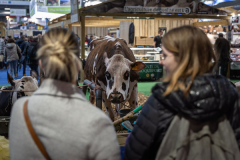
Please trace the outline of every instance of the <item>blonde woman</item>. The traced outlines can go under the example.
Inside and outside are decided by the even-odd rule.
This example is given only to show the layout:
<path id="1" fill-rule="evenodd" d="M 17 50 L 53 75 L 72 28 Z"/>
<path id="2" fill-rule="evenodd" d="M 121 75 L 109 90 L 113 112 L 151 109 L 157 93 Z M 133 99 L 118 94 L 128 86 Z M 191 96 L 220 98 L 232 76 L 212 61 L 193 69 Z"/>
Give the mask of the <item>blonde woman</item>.
<path id="1" fill-rule="evenodd" d="M 12 160 L 41 159 L 66 160 L 72 160 L 76 159 L 83 160 L 89 159 L 96 160 L 102 159 L 107 160 L 120 160 L 119 146 L 116 138 L 116 134 L 111 121 L 102 111 L 93 106 L 89 103 L 76 85 L 77 72 L 80 70 L 79 51 L 78 43 L 75 34 L 65 29 L 57 28 L 59 29 L 52 29 L 43 36 L 37 55 L 39 60 L 39 64 L 45 74 L 45 79 L 39 89 L 31 97 L 21 98 L 15 103 L 11 114 L 10 131 L 10 156 Z M 33 129 L 31 131 L 31 125 Z"/>
<path id="2" fill-rule="evenodd" d="M 162 42 L 163 55 L 164 59 L 160 61 L 167 73 L 167 77 L 165 78 L 165 82 L 157 84 L 156 86 L 152 88 L 152 94 L 145 104 L 141 113 L 135 125 L 125 149 L 125 160 L 154 160 L 161 143 L 175 115 L 179 114 L 187 118 L 202 122 L 214 120 L 224 115 L 226 115 L 235 133 L 238 144 L 240 147 L 240 112 L 237 92 L 233 85 L 225 77 L 218 75 L 213 75 L 212 72 L 215 66 L 212 60 L 217 61 L 211 44 L 207 36 L 198 28 L 191 26 L 184 26 L 170 31 L 163 37 Z"/>

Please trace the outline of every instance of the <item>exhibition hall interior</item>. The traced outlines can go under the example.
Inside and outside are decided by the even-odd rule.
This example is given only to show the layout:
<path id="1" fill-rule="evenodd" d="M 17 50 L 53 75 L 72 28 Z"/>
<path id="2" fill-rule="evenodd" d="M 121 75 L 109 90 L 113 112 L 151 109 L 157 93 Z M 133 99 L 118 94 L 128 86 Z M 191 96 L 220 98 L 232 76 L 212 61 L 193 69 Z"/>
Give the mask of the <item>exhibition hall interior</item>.
<path id="1" fill-rule="evenodd" d="M 188 160 L 192 159 L 205 160 L 240 160 L 240 154 L 240 44 L 240 0 L 61 0 L 0 0 L 0 160 L 41 159 L 49 159 L 63 160 L 71 159 L 143 160 L 164 160 L 171 159 Z"/>

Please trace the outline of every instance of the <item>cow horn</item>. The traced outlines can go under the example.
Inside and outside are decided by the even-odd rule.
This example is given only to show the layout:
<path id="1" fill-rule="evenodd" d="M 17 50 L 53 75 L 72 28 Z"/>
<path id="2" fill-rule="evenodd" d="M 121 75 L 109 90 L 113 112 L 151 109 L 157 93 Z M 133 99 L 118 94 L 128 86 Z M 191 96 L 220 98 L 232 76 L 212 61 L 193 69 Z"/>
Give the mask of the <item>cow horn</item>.
<path id="1" fill-rule="evenodd" d="M 7 75 L 8 83 L 12 85 L 10 86 L 15 86 L 14 80 L 12 76 L 7 72 Z"/>

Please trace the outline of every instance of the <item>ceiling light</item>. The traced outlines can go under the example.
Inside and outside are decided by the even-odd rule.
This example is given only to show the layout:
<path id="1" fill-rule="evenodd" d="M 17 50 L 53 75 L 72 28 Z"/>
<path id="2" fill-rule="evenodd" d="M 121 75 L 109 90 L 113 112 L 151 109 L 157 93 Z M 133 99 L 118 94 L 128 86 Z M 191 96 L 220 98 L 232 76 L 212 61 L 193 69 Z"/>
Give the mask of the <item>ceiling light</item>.
<path id="1" fill-rule="evenodd" d="M 10 8 L 5 8 L 5 10 L 10 10 Z"/>

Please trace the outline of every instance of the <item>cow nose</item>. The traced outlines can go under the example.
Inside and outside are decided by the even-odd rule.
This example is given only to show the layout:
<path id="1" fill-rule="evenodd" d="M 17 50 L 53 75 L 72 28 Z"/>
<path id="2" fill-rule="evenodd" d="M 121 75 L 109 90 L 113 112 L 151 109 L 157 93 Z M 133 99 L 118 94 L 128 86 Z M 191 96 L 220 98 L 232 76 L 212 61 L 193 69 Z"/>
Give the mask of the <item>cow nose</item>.
<path id="1" fill-rule="evenodd" d="M 120 103 L 124 100 L 123 99 L 122 97 L 123 97 L 121 93 L 112 93 L 111 96 L 111 102 L 114 103 Z"/>
<path id="2" fill-rule="evenodd" d="M 115 98 L 113 99 L 117 98 L 115 99 L 120 99 L 122 95 L 121 93 L 117 94 L 111 94 L 111 98 Z"/>

